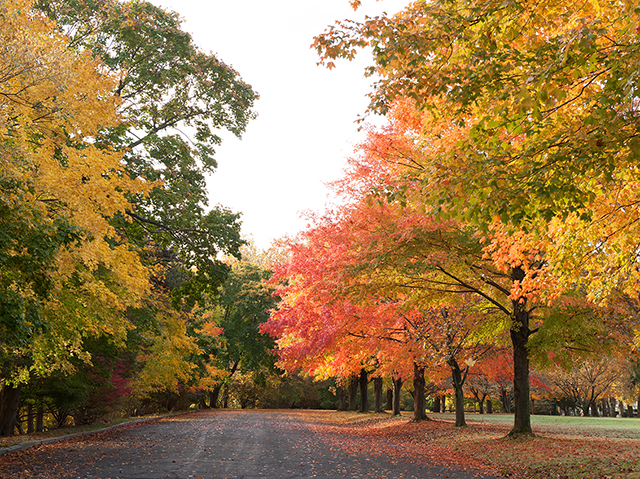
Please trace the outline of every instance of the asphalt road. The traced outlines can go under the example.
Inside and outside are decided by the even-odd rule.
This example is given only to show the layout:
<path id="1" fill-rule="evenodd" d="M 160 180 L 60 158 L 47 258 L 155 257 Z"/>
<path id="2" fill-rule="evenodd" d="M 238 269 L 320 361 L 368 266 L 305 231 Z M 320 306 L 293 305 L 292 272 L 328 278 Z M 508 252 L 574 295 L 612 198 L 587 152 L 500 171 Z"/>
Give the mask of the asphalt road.
<path id="1" fill-rule="evenodd" d="M 375 454 L 350 454 L 316 432 L 304 414 L 284 411 L 211 411 L 190 414 L 129 426 L 53 444 L 43 445 L 0 456 L 0 477 L 16 479 L 85 478 L 120 479 L 255 478 L 283 479 L 288 478 L 438 478 L 467 479 L 485 477 L 477 472 L 451 470 L 440 466 L 409 462 Z"/>

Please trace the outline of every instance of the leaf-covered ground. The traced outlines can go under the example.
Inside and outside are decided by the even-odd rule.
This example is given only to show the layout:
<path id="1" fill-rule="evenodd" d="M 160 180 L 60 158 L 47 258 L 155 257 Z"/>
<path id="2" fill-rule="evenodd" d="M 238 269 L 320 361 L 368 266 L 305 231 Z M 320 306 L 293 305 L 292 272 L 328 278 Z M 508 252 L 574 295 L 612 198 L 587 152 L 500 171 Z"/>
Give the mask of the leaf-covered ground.
<path id="1" fill-rule="evenodd" d="M 452 414 L 430 415 L 433 420 L 419 423 L 412 422 L 409 415 L 394 418 L 387 414 L 338 413 L 330 411 L 297 411 L 211 411 L 123 426 L 117 429 L 0 456 L 0 478 L 118 477 L 122 478 L 145 477 L 162 472 L 161 477 L 181 477 L 188 472 L 193 477 L 279 477 L 280 473 L 295 477 L 466 477 L 507 476 L 517 478 L 640 478 L 640 419 L 533 417 L 535 437 L 513 440 L 505 437 L 511 426 L 512 415 L 467 415 L 467 428 L 454 428 Z"/>
<path id="2" fill-rule="evenodd" d="M 429 478 L 471 479 L 488 476 L 480 471 L 426 460 L 427 456 L 405 456 L 399 452 L 414 450 L 402 442 L 398 444 L 398 454 L 383 454 L 367 436 L 361 434 L 367 427 L 352 427 L 332 412 L 269 410 L 225 410 L 221 411 L 204 411 L 141 423 L 124 425 L 120 428 L 50 444 L 40 445 L 0 456 L 0 478 L 25 479 L 154 479 L 165 478 L 179 479 L 194 478 L 257 479 L 309 478 L 332 479 L 353 478 L 386 479 L 414 479 Z M 336 441 L 335 432 L 341 435 Z"/>
<path id="3" fill-rule="evenodd" d="M 423 457 L 436 463 L 454 464 L 483 470 L 490 474 L 527 478 L 640 478 L 640 419 L 533 417 L 535 438 L 510 439 L 505 437 L 511 428 L 512 415 L 467 415 L 467 428 L 453 428 L 453 415 L 444 414 L 430 415 L 433 420 L 415 424 L 406 417 L 392 419 L 387 415 L 360 415 L 356 413 L 339 413 L 332 417 L 327 417 L 327 423 L 318 430 L 331 435 L 333 441 L 345 448 L 355 447 L 345 438 L 360 437 L 377 453 L 412 457 Z"/>

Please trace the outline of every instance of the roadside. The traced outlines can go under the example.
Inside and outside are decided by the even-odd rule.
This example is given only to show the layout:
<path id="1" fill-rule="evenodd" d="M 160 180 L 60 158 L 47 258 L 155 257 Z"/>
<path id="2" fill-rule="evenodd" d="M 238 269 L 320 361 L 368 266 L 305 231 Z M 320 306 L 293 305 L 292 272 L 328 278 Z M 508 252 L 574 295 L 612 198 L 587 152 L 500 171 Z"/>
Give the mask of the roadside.
<path id="1" fill-rule="evenodd" d="M 183 411 L 178 413 L 159 415 L 154 415 L 139 417 L 122 418 L 91 425 L 54 429 L 38 433 L 34 433 L 0 438 L 0 456 L 10 452 L 20 451 L 36 445 L 48 444 L 56 442 L 68 440 L 73 438 L 102 432 L 128 425 L 146 422 L 177 415 L 185 414 L 193 411 Z"/>
<path id="2" fill-rule="evenodd" d="M 384 454 L 366 438 L 340 427 L 345 426 L 334 412 L 301 410 L 237 410 L 210 410 L 133 425 L 52 444 L 41 445 L 2 456 L 0 460 L 0 478 L 25 479 L 144 479 L 165 477 L 211 479 L 268 479 L 295 478 L 342 479 L 346 478 L 391 479 L 416 479 L 431 478 L 465 479 L 490 478 L 487 474 L 472 467 L 459 467 L 441 460 L 433 462 L 424 447 L 417 457 L 406 457 L 399 453 L 412 447 L 404 442 L 397 443 L 397 454 Z M 337 446 L 334 436 L 337 431 L 339 439 L 350 448 Z"/>
<path id="3" fill-rule="evenodd" d="M 331 419 L 334 425 L 344 433 L 356 434 L 368 438 L 380 448 L 390 448 L 394 444 L 414 444 L 414 450 L 433 450 L 435 455 L 445 456 L 450 461 L 460 466 L 471 466 L 496 475 L 527 478 L 591 479 L 614 478 L 640 479 L 640 419 L 533 416 L 532 421 L 535 437 L 512 439 L 505 437 L 512 425 L 513 416 L 500 414 L 486 415 L 467 414 L 467 428 L 454 428 L 454 414 L 428 414 L 432 420 L 416 424 L 410 421 L 409 415 L 393 419 L 387 414 L 338 413 Z"/>
<path id="4" fill-rule="evenodd" d="M 488 474 L 522 478 L 596 479 L 611 478 L 640 479 L 640 419 L 533 416 L 532 423 L 536 436 L 532 438 L 509 439 L 505 437 L 510 429 L 513 419 L 511 415 L 499 414 L 485 415 L 467 414 L 467 428 L 453 428 L 454 414 L 429 414 L 430 421 L 413 423 L 410 412 L 396 418 L 387 414 L 296 410 L 288 413 L 310 423 L 310 427 L 328 443 L 348 453 L 361 453 L 480 470 Z M 49 431 L 47 435 L 6 438 L 15 442 L 9 447 L 0 448 L 0 454 L 25 449 L 34 445 L 64 440 L 83 435 L 94 434 L 123 426 L 161 419 L 166 415 L 131 419 L 90 430 L 73 428 Z"/>

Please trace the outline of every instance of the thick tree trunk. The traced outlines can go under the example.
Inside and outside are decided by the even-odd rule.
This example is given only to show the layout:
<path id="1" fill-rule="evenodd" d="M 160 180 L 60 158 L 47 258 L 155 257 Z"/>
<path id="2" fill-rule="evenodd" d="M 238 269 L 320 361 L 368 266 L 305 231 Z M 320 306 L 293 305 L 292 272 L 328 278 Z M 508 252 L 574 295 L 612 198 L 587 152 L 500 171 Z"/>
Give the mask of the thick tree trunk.
<path id="1" fill-rule="evenodd" d="M 436 396 L 434 400 L 434 404 L 432 410 L 434 412 L 439 413 L 441 410 L 441 396 Z"/>
<path id="2" fill-rule="evenodd" d="M 21 386 L 15 387 L 5 384 L 0 392 L 0 436 L 9 436 L 13 435 L 15 426 L 16 424 L 20 398 Z"/>
<path id="3" fill-rule="evenodd" d="M 347 395 L 344 387 L 340 387 L 337 389 L 338 395 L 338 411 L 346 411 L 347 409 Z"/>
<path id="4" fill-rule="evenodd" d="M 514 315 L 514 325 L 510 332 L 513 347 L 514 373 L 514 407 L 515 411 L 514 418 L 514 425 L 508 436 L 533 435 L 531 425 L 530 402 L 529 365 L 529 358 L 527 346 L 530 333 L 529 326 L 529 311 L 525 310 L 525 305 L 517 301 L 513 301 Z M 518 276 L 514 275 L 514 279 L 518 279 Z"/>
<path id="5" fill-rule="evenodd" d="M 392 416 L 396 416 L 401 414 L 400 407 L 400 402 L 402 382 L 402 378 L 393 378 L 393 399 Z"/>
<path id="6" fill-rule="evenodd" d="M 216 385 L 212 391 L 211 391 L 209 399 L 209 407 L 212 408 L 218 408 L 218 403 L 220 392 L 222 388 L 222 383 Z"/>
<path id="7" fill-rule="evenodd" d="M 228 384 L 225 384 L 223 388 L 222 402 L 222 406 L 225 410 L 226 409 L 228 408 L 229 400 L 229 389 Z"/>
<path id="8" fill-rule="evenodd" d="M 617 417 L 616 406 L 617 404 L 617 400 L 614 398 L 609 398 L 609 407 L 610 417 Z"/>
<path id="9" fill-rule="evenodd" d="M 631 405 L 627 405 L 627 417 L 629 418 L 633 418 L 634 413 L 633 406 Z"/>
<path id="10" fill-rule="evenodd" d="M 360 373 L 359 383 L 360 389 L 360 407 L 359 409 L 361 413 L 368 412 L 369 408 L 368 403 L 368 375 L 364 368 Z"/>
<path id="11" fill-rule="evenodd" d="M 425 397 L 425 388 L 426 384 L 425 377 L 425 367 L 420 367 L 414 362 L 414 377 L 413 381 L 414 391 L 414 421 L 421 421 L 427 419 L 425 408 L 426 404 Z"/>
<path id="12" fill-rule="evenodd" d="M 486 401 L 486 410 L 487 414 L 492 414 L 493 410 L 492 409 L 492 402 L 491 398 L 487 398 Z"/>
<path id="13" fill-rule="evenodd" d="M 386 410 L 388 410 L 392 411 L 393 409 L 393 389 L 391 388 L 387 388 L 387 399 Z"/>
<path id="14" fill-rule="evenodd" d="M 464 373 L 460 368 L 456 360 L 452 359 L 447 362 L 451 368 L 452 377 L 452 381 L 454 389 L 455 399 L 455 408 L 456 416 L 455 427 L 465 427 L 466 425 L 464 409 L 464 395 L 463 388 L 469 368 L 465 368 Z"/>
<path id="15" fill-rule="evenodd" d="M 359 380 L 358 376 L 352 376 L 349 380 L 349 410 L 356 411 L 358 407 L 357 400 L 356 402 L 359 384 Z"/>
<path id="16" fill-rule="evenodd" d="M 27 433 L 30 434 L 34 432 L 35 432 L 34 423 L 34 415 L 33 406 L 30 402 L 27 406 Z"/>
<path id="17" fill-rule="evenodd" d="M 36 422 L 35 431 L 38 432 L 43 432 L 44 430 L 43 422 L 44 413 L 44 409 L 42 405 L 37 406 L 36 415 Z"/>
<path id="18" fill-rule="evenodd" d="M 383 381 L 381 377 L 377 377 L 373 379 L 374 387 L 374 412 L 379 413 L 383 412 L 382 404 L 383 388 Z"/>

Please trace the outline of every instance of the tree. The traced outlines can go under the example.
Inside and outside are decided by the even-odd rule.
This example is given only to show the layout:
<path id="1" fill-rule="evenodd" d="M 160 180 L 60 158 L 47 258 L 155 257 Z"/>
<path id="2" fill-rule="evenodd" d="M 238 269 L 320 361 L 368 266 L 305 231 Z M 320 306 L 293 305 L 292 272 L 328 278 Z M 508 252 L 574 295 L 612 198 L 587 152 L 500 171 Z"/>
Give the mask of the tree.
<path id="1" fill-rule="evenodd" d="M 199 313 L 201 319 L 192 325 L 191 331 L 202 350 L 201 361 L 208 362 L 219 372 L 220 380 L 211 387 L 210 405 L 215 408 L 222 385 L 227 384 L 236 373 L 256 373 L 257 380 L 268 371 L 274 371 L 274 359 L 271 353 L 274 345 L 270 337 L 260 332 L 260 326 L 268 319 L 270 310 L 274 308 L 277 300 L 274 296 L 275 286 L 269 283 L 272 273 L 267 267 L 247 261 L 231 261 L 231 271 L 224 285 L 220 288 L 219 295 L 211 299 L 209 304 L 205 305 Z M 215 329 L 219 330 L 219 335 L 212 341 L 207 333 Z"/>
<path id="2" fill-rule="evenodd" d="M 528 5 L 478 1 L 464 1 L 414 2 L 398 15 L 369 18 L 363 23 L 343 22 L 316 38 L 315 45 L 329 68 L 336 57 L 353 58 L 358 47 L 372 46 L 375 64 L 368 70 L 381 76 L 372 95 L 371 110 L 388 112 L 396 102 L 409 98 L 428 120 L 411 131 L 411 157 L 399 157 L 398 164 L 407 166 L 408 191 L 444 218 L 453 218 L 479 229 L 494 243 L 487 249 L 499 272 L 510 279 L 510 284 L 493 281 L 494 293 L 507 296 L 509 303 L 501 303 L 502 311 L 513 320 L 510 331 L 514 352 L 516 418 L 512 434 L 530 434 L 527 376 L 529 336 L 538 329 L 532 314 L 537 306 L 557 299 L 560 285 L 571 284 L 574 290 L 584 289 L 592 300 L 602 304 L 619 288 L 631 296 L 637 282 L 637 178 L 635 165 L 638 156 L 637 121 L 637 11 L 632 2 L 587 2 L 573 7 L 557 1 Z"/>
<path id="3" fill-rule="evenodd" d="M 581 409 L 584 416 L 599 416 L 598 409 L 598 401 L 609 389 L 620 376 L 619 364 L 613 362 L 607 358 L 585 360 L 580 366 L 575 366 L 569 370 L 558 368 L 547 371 L 545 375 L 546 380 L 555 386 L 555 390 L 550 393 L 558 399 L 567 399 Z"/>
<path id="4" fill-rule="evenodd" d="M 0 33 L 3 52 L 0 62 L 0 145 L 2 193 L 0 199 L 3 229 L 0 240 L 2 337 L 2 381 L 0 434 L 11 434 L 19 396 L 19 383 L 25 381 L 31 364 L 33 341 L 39 335 L 47 339 L 39 344 L 56 345 L 56 350 L 43 351 L 39 357 L 57 360 L 61 352 L 76 347 L 83 333 L 92 328 L 112 333 L 120 331 L 119 324 L 79 315 L 66 347 L 51 333 L 63 327 L 64 315 L 56 314 L 65 304 L 50 294 L 73 288 L 103 303 L 103 308 L 117 310 L 136 303 L 148 290 L 147 271 L 127 246 L 120 243 L 118 234 L 109 223 L 110 218 L 131 208 L 127 195 L 144 195 L 150 185 L 123 172 L 120 153 L 98 147 L 96 139 L 102 129 L 118 127 L 116 100 L 111 94 L 115 80 L 104 72 L 104 65 L 86 53 L 66 50 L 67 38 L 55 31 L 55 26 L 32 8 L 31 1 L 16 0 L 0 6 Z M 118 288 L 128 289 L 128 295 L 121 297 L 113 292 Z"/>
<path id="5" fill-rule="evenodd" d="M 47 1 L 37 3 L 69 36 L 69 48 L 89 52 L 102 60 L 108 69 L 119 80 L 112 93 L 122 100 L 119 110 L 123 122 L 117 127 L 101 130 L 100 144 L 123 151 L 125 171 L 133 177 L 141 176 L 154 183 L 154 187 L 146 198 L 138 195 L 130 198 L 135 207 L 127 210 L 114 223 L 130 243 L 138 246 L 147 262 L 166 271 L 165 281 L 178 280 L 171 294 L 176 305 L 183 297 L 190 307 L 205 294 L 212 295 L 223 282 L 228 269 L 225 263 L 217 259 L 219 253 L 238 256 L 241 245 L 239 215 L 219 206 L 206 210 L 208 202 L 204 176 L 215 169 L 214 149 L 221 140 L 218 130 L 227 130 L 239 137 L 255 114 L 251 108 L 258 95 L 239 77 L 237 72 L 213 55 L 201 52 L 192 42 L 190 35 L 181 30 L 178 15 L 141 0 L 124 3 L 114 0 Z M 192 132 L 191 139 L 182 132 Z"/>

